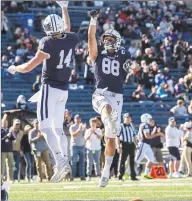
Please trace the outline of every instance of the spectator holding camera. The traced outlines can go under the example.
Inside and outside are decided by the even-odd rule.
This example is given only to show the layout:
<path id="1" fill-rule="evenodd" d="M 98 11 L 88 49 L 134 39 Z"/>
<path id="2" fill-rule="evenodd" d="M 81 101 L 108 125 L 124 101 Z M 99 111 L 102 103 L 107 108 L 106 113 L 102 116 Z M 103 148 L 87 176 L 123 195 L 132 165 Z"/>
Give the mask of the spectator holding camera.
<path id="1" fill-rule="evenodd" d="M 96 176 L 100 176 L 100 162 L 101 150 L 101 146 L 102 132 L 100 128 L 97 128 L 97 120 L 96 118 L 92 118 L 89 120 L 90 128 L 86 130 L 85 135 L 85 139 L 87 151 L 87 181 L 90 181 L 92 175 L 92 171 L 93 163 L 94 162 Z"/>
<path id="2" fill-rule="evenodd" d="M 86 124 L 81 122 L 81 118 L 79 114 L 75 115 L 74 120 L 75 123 L 70 126 L 69 131 L 71 135 L 71 153 L 72 159 L 71 163 L 72 167 L 72 180 L 75 178 L 76 174 L 77 165 L 78 157 L 79 159 L 79 173 L 81 180 L 85 180 L 85 141 L 84 137 L 86 126 Z"/>

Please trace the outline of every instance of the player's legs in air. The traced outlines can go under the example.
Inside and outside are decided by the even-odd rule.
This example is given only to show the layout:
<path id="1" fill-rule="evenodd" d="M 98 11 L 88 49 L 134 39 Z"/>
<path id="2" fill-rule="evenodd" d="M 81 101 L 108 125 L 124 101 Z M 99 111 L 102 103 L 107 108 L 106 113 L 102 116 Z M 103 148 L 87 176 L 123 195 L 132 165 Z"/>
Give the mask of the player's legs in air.
<path id="1" fill-rule="evenodd" d="M 48 145 L 50 148 L 53 154 L 56 164 L 55 172 L 51 179 L 52 182 L 59 182 L 66 177 L 67 174 L 70 173 L 71 169 L 69 165 L 67 151 L 67 140 L 63 130 L 61 128 L 61 121 L 63 121 L 63 116 L 68 95 L 68 92 L 53 88 L 48 85 L 42 85 L 41 91 L 40 92 L 41 94 L 38 101 L 37 111 L 38 121 L 39 119 L 40 129 L 41 131 L 44 135 Z"/>
<path id="2" fill-rule="evenodd" d="M 96 111 L 101 114 L 101 118 L 104 124 L 105 130 L 105 139 L 106 143 L 105 150 L 105 164 L 101 177 L 99 184 L 100 187 L 104 187 L 108 184 L 110 173 L 110 169 L 113 159 L 115 152 L 115 143 L 116 131 L 118 127 L 118 122 L 120 121 L 122 105 L 122 100 L 119 101 L 114 97 L 98 95 L 99 96 L 94 97 L 93 100 L 93 106 Z"/>

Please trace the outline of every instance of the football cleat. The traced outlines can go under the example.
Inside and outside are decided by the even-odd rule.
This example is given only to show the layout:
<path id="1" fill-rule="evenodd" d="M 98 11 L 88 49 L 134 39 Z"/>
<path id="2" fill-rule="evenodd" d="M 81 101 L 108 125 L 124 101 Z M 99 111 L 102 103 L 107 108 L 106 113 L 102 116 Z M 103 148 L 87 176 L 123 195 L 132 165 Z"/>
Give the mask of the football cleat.
<path id="1" fill-rule="evenodd" d="M 109 181 L 109 179 L 105 177 L 101 177 L 101 178 L 99 182 L 99 187 L 106 187 Z"/>
<path id="2" fill-rule="evenodd" d="M 148 174 L 145 174 L 144 177 L 148 179 L 153 179 L 153 177 Z"/>
<path id="3" fill-rule="evenodd" d="M 62 159 L 55 168 L 55 170 L 54 174 L 51 179 L 51 182 L 56 183 L 60 182 L 61 181 L 67 177 L 69 176 L 67 175 L 71 175 L 71 166 L 69 164 L 68 160 L 66 160 Z"/>

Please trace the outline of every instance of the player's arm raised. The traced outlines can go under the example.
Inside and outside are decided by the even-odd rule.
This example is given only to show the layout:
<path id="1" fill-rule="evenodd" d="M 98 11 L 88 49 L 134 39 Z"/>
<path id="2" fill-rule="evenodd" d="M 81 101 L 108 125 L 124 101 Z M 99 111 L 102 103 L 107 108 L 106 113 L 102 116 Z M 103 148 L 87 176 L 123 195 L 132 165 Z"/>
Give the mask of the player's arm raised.
<path id="1" fill-rule="evenodd" d="M 23 64 L 16 66 L 10 66 L 8 69 L 9 72 L 13 74 L 16 72 L 23 73 L 29 72 L 35 68 L 42 63 L 44 59 L 48 59 L 49 58 L 49 54 L 43 52 L 39 50 L 38 50 L 35 56 L 36 57 L 34 57 L 29 61 Z"/>
<path id="2" fill-rule="evenodd" d="M 89 56 L 92 62 L 95 62 L 96 59 L 98 54 L 97 46 L 96 35 L 96 29 L 97 19 L 98 15 L 96 10 L 91 10 L 93 11 L 89 11 L 88 14 L 91 18 L 88 32 L 88 46 Z"/>
<path id="3" fill-rule="evenodd" d="M 70 32 L 71 28 L 70 20 L 68 12 L 68 5 L 69 1 L 56 1 L 59 6 L 60 6 L 62 10 L 62 14 L 64 22 L 64 32 Z"/>

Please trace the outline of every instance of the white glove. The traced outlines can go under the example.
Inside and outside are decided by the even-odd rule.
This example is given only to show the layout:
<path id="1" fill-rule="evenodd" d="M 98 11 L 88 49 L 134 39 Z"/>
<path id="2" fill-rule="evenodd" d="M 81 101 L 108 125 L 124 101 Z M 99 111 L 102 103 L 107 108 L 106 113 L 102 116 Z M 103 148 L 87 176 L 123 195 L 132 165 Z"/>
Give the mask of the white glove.
<path id="1" fill-rule="evenodd" d="M 69 1 L 56 1 L 58 5 L 62 8 L 67 8 L 68 6 Z"/>
<path id="2" fill-rule="evenodd" d="M 10 73 L 13 74 L 15 74 L 16 70 L 15 72 L 15 67 L 16 66 L 12 65 L 6 70 Z"/>

